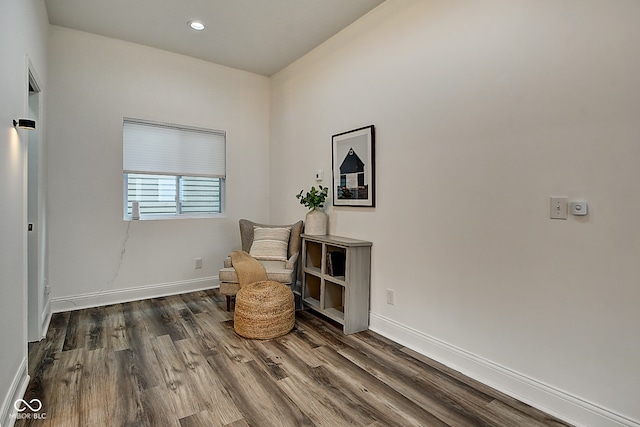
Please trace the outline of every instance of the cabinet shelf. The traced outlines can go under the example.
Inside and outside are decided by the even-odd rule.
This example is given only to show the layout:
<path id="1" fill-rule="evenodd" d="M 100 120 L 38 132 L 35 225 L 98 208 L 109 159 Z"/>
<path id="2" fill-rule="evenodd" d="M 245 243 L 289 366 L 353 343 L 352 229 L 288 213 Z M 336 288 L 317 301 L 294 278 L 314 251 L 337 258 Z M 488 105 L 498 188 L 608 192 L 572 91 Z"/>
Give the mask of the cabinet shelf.
<path id="1" fill-rule="evenodd" d="M 345 276 L 325 276 L 325 280 L 328 282 L 331 282 L 341 286 L 345 287 L 347 284 Z"/>
<path id="2" fill-rule="evenodd" d="M 305 273 L 309 273 L 317 276 L 320 277 L 322 273 L 320 268 L 312 267 L 305 267 L 304 270 Z"/>
<path id="3" fill-rule="evenodd" d="M 368 329 L 369 321 L 370 267 L 371 249 L 372 243 L 359 240 L 336 236 L 314 236 L 302 234 L 302 263 L 303 267 L 302 282 L 303 305 L 343 325 L 343 333 L 348 334 Z"/>
<path id="4" fill-rule="evenodd" d="M 311 297 L 308 297 L 302 300 L 307 305 L 314 307 L 320 307 L 320 301 L 315 299 Z"/>
<path id="5" fill-rule="evenodd" d="M 344 323 L 344 312 L 342 311 L 337 310 L 337 309 L 330 308 L 322 311 L 322 313 L 331 319 L 339 323 Z"/>

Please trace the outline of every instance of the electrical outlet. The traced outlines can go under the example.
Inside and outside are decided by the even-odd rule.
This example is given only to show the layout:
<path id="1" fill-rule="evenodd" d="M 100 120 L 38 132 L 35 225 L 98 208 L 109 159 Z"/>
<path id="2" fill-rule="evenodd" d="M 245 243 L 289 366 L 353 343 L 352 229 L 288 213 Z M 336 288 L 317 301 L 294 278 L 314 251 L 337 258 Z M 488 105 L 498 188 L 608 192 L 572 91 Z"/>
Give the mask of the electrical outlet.
<path id="1" fill-rule="evenodd" d="M 202 267 L 202 258 L 196 258 L 195 261 L 195 269 L 201 269 Z"/>
<path id="2" fill-rule="evenodd" d="M 392 305 L 394 305 L 394 290 L 390 289 L 387 289 L 386 292 L 387 300 L 387 304 Z"/>

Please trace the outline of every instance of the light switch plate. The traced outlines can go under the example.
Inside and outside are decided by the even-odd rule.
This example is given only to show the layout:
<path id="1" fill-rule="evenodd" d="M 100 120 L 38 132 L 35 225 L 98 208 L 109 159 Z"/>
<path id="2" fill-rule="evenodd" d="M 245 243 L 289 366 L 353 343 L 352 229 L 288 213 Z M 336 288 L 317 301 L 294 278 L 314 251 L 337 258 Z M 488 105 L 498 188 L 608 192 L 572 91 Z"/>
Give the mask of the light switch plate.
<path id="1" fill-rule="evenodd" d="M 568 204 L 567 197 L 550 197 L 550 219 L 561 219 L 566 220 L 568 217 Z"/>

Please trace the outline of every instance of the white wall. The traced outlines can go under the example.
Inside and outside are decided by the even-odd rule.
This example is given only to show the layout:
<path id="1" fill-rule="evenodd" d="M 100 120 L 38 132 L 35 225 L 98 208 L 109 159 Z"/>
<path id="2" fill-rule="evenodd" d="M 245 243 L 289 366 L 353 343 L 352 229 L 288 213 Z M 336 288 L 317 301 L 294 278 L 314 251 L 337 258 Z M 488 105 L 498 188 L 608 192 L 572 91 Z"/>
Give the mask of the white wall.
<path id="1" fill-rule="evenodd" d="M 52 26 L 50 41 L 50 91 L 48 100 L 50 132 L 49 189 L 50 205 L 50 280 L 54 310 L 160 294 L 195 286 L 212 286 L 227 253 L 240 245 L 238 218 L 246 215 L 259 220 L 268 220 L 269 189 L 268 184 L 269 78 L 154 49 L 90 34 Z M 227 153 L 226 218 L 142 221 L 123 221 L 122 121 L 125 116 L 227 131 Z M 201 270 L 194 269 L 194 259 L 202 257 L 204 262 Z"/>
<path id="2" fill-rule="evenodd" d="M 3 3 L 0 18 L 0 135 L 0 222 L 0 423 L 8 426 L 14 400 L 26 386 L 27 329 L 26 324 L 26 287 L 27 283 L 26 266 L 26 181 L 27 131 L 13 129 L 12 119 L 28 117 L 28 76 L 27 55 L 40 77 L 46 79 L 46 43 L 48 24 L 44 2 L 37 0 L 12 0 Z"/>
<path id="3" fill-rule="evenodd" d="M 325 169 L 325 185 L 331 185 L 331 138 L 333 134 L 371 124 L 376 125 L 377 208 L 330 208 L 330 233 L 373 241 L 371 304 L 371 328 L 578 424 L 640 424 L 639 389 L 640 228 L 637 219 L 640 208 L 640 121 L 640 3 L 633 0 L 610 2 L 601 0 L 525 1 L 492 0 L 482 2 L 389 0 L 362 19 L 273 77 L 271 111 L 271 219 L 280 222 L 304 216 L 304 208 L 290 202 L 298 191 L 315 183 L 313 175 L 317 168 Z M 589 216 L 562 221 L 549 219 L 549 197 L 558 195 L 589 201 Z M 395 305 L 386 305 L 385 291 L 395 289 Z"/>

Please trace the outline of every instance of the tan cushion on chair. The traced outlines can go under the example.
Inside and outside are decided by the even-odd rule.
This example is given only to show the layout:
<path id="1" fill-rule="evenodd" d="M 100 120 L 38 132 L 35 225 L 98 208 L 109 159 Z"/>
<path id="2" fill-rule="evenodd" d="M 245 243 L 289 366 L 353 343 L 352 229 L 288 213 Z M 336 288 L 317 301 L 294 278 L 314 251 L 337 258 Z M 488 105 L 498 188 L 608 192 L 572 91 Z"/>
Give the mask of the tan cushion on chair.
<path id="1" fill-rule="evenodd" d="M 291 283 L 292 279 L 292 269 L 286 269 L 286 263 L 281 261 L 261 261 L 266 271 L 268 280 L 275 281 L 287 284 Z M 238 279 L 236 271 L 233 267 L 228 268 L 224 268 L 219 271 L 219 278 L 220 282 L 236 284 L 238 283 Z"/>
<path id="2" fill-rule="evenodd" d="M 251 256 L 260 261 L 286 261 L 288 257 L 287 252 L 291 228 L 265 228 L 256 226 L 254 229 L 254 236 L 252 245 L 249 252 Z"/>
<path id="3" fill-rule="evenodd" d="M 221 295 L 227 295 L 231 296 L 236 295 L 236 294 L 240 288 L 238 283 L 233 283 L 221 282 L 220 285 L 219 291 Z"/>
<path id="4" fill-rule="evenodd" d="M 261 263 L 265 268 L 267 275 L 268 280 L 274 281 L 282 283 L 287 284 L 291 283 L 292 279 L 292 269 L 286 269 L 286 263 L 282 261 L 261 261 Z"/>

